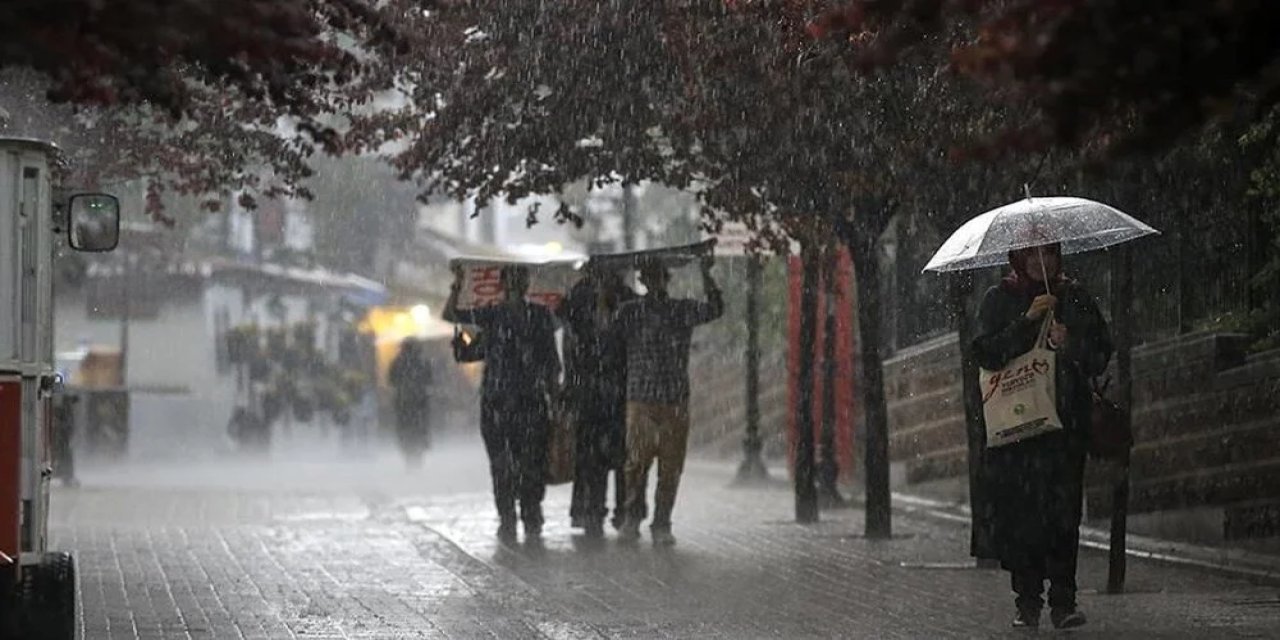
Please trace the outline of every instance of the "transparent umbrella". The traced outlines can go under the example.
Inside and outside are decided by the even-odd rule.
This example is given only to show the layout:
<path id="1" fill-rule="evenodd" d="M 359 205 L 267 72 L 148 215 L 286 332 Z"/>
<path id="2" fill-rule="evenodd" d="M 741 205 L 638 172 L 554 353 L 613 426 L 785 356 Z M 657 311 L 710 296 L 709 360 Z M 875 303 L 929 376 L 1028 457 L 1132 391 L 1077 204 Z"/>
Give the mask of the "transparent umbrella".
<path id="1" fill-rule="evenodd" d="M 1081 253 L 1105 248 L 1159 232 L 1146 224 L 1106 204 L 1078 197 L 1029 198 L 988 211 L 968 221 L 947 239 L 925 267 L 923 271 L 948 272 L 996 266 L 1006 263 L 1009 251 L 1061 242 L 1063 254 Z"/>

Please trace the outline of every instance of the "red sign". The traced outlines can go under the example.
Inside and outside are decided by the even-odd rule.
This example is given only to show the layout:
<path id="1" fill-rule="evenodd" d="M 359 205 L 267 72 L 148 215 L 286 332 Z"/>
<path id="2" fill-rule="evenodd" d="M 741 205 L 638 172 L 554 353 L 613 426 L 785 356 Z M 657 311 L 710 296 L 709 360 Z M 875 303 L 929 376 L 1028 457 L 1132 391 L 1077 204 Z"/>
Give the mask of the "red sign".
<path id="1" fill-rule="evenodd" d="M 491 305 L 501 301 L 505 294 L 500 280 L 502 268 L 513 263 L 476 259 L 455 259 L 452 264 L 463 268 L 463 281 L 458 303 L 458 307 L 463 310 Z M 550 262 L 541 264 L 522 264 L 529 272 L 531 282 L 526 298 L 554 310 L 559 306 L 569 289 L 581 277 L 573 262 Z"/>
<path id="2" fill-rule="evenodd" d="M 20 526 L 21 510 L 22 432 L 22 386 L 20 378 L 12 376 L 0 377 L 0 553 L 16 559 L 19 555 L 21 538 Z"/>

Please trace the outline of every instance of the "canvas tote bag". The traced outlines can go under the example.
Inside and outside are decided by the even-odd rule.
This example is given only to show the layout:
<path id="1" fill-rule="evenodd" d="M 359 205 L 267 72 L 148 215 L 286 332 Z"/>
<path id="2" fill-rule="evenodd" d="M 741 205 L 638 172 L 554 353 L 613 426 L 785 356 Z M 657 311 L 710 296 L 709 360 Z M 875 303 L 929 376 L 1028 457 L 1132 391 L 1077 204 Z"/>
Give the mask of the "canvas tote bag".
<path id="1" fill-rule="evenodd" d="M 1009 362 L 1005 368 L 997 371 L 979 370 L 988 448 L 994 448 L 1022 441 L 1047 433 L 1064 429 L 1056 406 L 1056 353 L 1047 347 L 1047 339 L 1052 317 L 1051 313 L 1046 315 L 1035 343 L 1031 350 Z"/>
<path id="2" fill-rule="evenodd" d="M 548 445 L 546 484 L 557 485 L 572 482 L 575 478 L 576 454 L 576 439 L 575 435 L 577 416 L 572 404 L 562 397 L 558 397 L 551 404 Z"/>

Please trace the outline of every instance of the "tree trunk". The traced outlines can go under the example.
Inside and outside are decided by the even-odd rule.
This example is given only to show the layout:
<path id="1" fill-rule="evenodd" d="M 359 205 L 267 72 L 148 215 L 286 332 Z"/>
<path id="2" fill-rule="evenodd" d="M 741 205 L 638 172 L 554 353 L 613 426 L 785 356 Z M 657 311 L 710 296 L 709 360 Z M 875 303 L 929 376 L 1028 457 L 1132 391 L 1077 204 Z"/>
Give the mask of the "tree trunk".
<path id="1" fill-rule="evenodd" d="M 797 418 L 798 431 L 795 458 L 795 500 L 796 520 L 801 523 L 810 523 L 818 521 L 818 505 L 815 481 L 815 451 L 813 403 L 815 378 L 814 372 L 819 265 L 817 252 L 810 247 L 802 249 L 802 283 L 799 339 L 798 378 L 799 402 Z"/>
<path id="2" fill-rule="evenodd" d="M 633 186 L 629 185 L 623 187 L 622 217 L 623 227 L 623 248 L 626 252 L 635 250 L 636 241 L 635 234 L 637 207 L 637 201 Z"/>
<path id="3" fill-rule="evenodd" d="M 838 454 L 836 448 L 836 419 L 835 380 L 836 376 L 835 343 L 836 319 L 835 304 L 838 255 L 832 251 L 826 264 L 823 287 L 824 307 L 823 312 L 824 322 L 822 339 L 823 361 L 823 374 L 821 440 L 819 470 L 819 485 L 820 505 L 824 508 L 839 508 L 846 505 L 838 487 L 839 471 Z"/>
<path id="4" fill-rule="evenodd" d="M 1132 251 L 1130 247 L 1121 247 L 1114 256 L 1113 266 L 1116 286 L 1112 294 L 1112 328 L 1115 338 L 1117 382 L 1116 401 L 1127 414 L 1132 425 L 1132 322 L 1129 309 L 1133 294 Z M 1129 456 L 1127 451 L 1122 461 L 1122 473 L 1113 488 L 1109 546 L 1108 592 L 1115 594 L 1124 592 L 1127 566 L 1126 545 L 1130 476 Z"/>
<path id="5" fill-rule="evenodd" d="M 864 405 L 866 513 L 864 534 L 868 538 L 879 539 L 891 537 L 891 509 L 887 412 L 881 346 L 882 315 L 883 302 L 880 281 L 880 268 L 877 251 L 878 234 L 868 232 L 858 234 L 849 245 L 855 268 L 855 281 L 860 344 L 861 382 Z"/>
<path id="6" fill-rule="evenodd" d="M 979 368 L 973 354 L 972 344 L 976 334 L 975 321 L 968 308 L 967 302 L 974 289 L 973 275 L 969 272 L 961 272 L 952 276 L 951 301 L 953 312 L 956 316 L 960 356 L 961 386 L 967 438 L 969 495 L 971 511 L 971 529 L 970 554 L 980 560 L 995 558 L 991 544 L 990 509 L 986 494 L 983 476 L 983 455 L 985 448 L 985 435 L 980 384 L 978 380 Z"/>

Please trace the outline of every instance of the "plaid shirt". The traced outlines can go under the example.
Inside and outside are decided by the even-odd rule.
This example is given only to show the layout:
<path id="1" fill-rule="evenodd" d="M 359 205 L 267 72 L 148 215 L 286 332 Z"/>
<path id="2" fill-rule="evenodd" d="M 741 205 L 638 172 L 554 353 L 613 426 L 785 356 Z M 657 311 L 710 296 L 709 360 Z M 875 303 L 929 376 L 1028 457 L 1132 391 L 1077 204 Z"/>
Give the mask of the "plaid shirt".
<path id="1" fill-rule="evenodd" d="M 724 306 L 720 292 L 713 289 L 708 292 L 706 302 L 683 299 L 660 298 L 649 295 L 626 304 L 620 309 L 618 317 L 619 328 L 627 338 L 627 396 L 629 401 L 668 405 L 683 404 L 689 399 L 688 360 L 693 329 L 699 325 L 711 322 L 722 315 Z"/>

